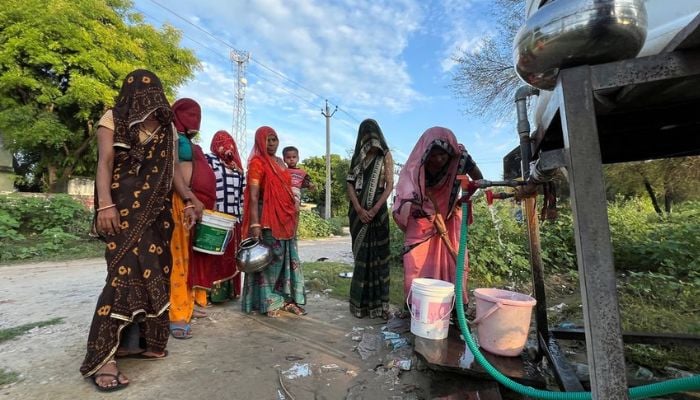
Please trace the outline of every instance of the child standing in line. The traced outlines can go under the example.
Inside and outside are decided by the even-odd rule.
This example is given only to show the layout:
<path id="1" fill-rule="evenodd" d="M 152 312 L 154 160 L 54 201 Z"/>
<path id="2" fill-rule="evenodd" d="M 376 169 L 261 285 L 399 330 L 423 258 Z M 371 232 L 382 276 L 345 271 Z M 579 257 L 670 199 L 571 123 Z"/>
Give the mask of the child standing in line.
<path id="1" fill-rule="evenodd" d="M 288 146 L 283 149 L 283 158 L 292 178 L 292 190 L 295 198 L 297 211 L 300 211 L 301 199 L 301 189 L 303 188 L 312 190 L 316 190 L 309 176 L 303 169 L 297 168 L 297 164 L 299 160 L 299 153 L 297 148 L 293 146 Z"/>

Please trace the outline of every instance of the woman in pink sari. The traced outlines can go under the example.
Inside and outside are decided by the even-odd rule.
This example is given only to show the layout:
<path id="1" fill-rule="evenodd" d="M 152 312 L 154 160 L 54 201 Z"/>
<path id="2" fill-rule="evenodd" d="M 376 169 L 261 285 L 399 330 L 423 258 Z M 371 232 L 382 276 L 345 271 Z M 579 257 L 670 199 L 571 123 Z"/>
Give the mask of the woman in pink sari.
<path id="1" fill-rule="evenodd" d="M 458 205 L 460 184 L 456 176 L 467 174 L 473 179 L 482 179 L 482 174 L 464 147 L 458 143 L 454 134 L 451 130 L 441 127 L 433 127 L 424 132 L 413 149 L 399 176 L 393 208 L 393 218 L 404 233 L 404 294 L 407 296 L 414 278 L 431 278 L 456 283 L 456 259 L 454 251 L 457 249 L 462 219 L 462 212 Z M 467 275 L 464 274 L 463 298 L 467 300 Z M 466 258 L 463 268 L 468 265 Z"/>

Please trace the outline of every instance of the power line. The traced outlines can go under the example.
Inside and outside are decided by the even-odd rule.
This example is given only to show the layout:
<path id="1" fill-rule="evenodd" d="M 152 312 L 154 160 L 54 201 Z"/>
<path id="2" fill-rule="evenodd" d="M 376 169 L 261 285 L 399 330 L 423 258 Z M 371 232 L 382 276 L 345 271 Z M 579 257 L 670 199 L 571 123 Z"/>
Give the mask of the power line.
<path id="1" fill-rule="evenodd" d="M 191 26 L 202 32 L 233 50 L 238 50 L 235 46 L 228 42 L 214 35 L 208 31 L 187 19 L 176 12 L 165 6 L 156 0 L 149 0 L 159 7 L 167 11 Z M 250 60 L 255 63 L 288 81 L 292 83 L 300 88 L 321 99 L 324 99 L 325 97 L 307 88 L 298 82 L 288 77 L 284 74 L 266 65 L 251 55 Z"/>
<path id="2" fill-rule="evenodd" d="M 301 100 L 316 109 L 319 105 L 312 102 L 291 91 L 281 84 L 270 79 L 252 70 L 246 72 L 254 75 L 260 79 L 267 82 L 288 94 L 289 94 Z M 227 62 L 231 61 L 220 52 L 211 48 L 188 35 L 182 32 L 183 37 L 189 40 L 199 46 L 209 51 Z M 137 7 L 133 7 L 139 12 L 156 22 L 160 22 L 161 21 Z M 230 47 L 226 42 L 222 42 L 226 45 Z M 347 114 L 344 110 L 340 111 L 344 112 Z"/>

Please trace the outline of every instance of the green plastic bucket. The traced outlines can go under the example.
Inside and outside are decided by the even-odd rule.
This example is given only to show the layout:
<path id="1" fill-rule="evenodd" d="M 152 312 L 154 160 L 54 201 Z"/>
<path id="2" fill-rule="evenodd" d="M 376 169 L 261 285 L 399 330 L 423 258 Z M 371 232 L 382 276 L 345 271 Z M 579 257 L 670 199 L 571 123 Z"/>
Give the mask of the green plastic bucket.
<path id="1" fill-rule="evenodd" d="M 232 236 L 233 232 L 233 228 L 236 221 L 236 217 L 227 214 L 209 210 L 204 210 L 201 223 L 196 224 L 194 241 L 193 246 L 193 250 L 209 254 L 218 255 L 224 254 L 226 247 Z"/>

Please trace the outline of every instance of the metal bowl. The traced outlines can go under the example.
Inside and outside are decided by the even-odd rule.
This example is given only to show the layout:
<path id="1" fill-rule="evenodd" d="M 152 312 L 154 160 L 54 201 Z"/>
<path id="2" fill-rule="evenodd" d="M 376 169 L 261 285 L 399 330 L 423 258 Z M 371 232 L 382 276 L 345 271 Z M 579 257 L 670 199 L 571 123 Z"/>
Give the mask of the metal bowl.
<path id="1" fill-rule="evenodd" d="M 272 263 L 274 256 L 272 250 L 261 241 L 254 238 L 249 238 L 242 241 L 236 256 L 236 260 L 239 271 L 247 273 L 253 273 L 261 271 Z"/>

